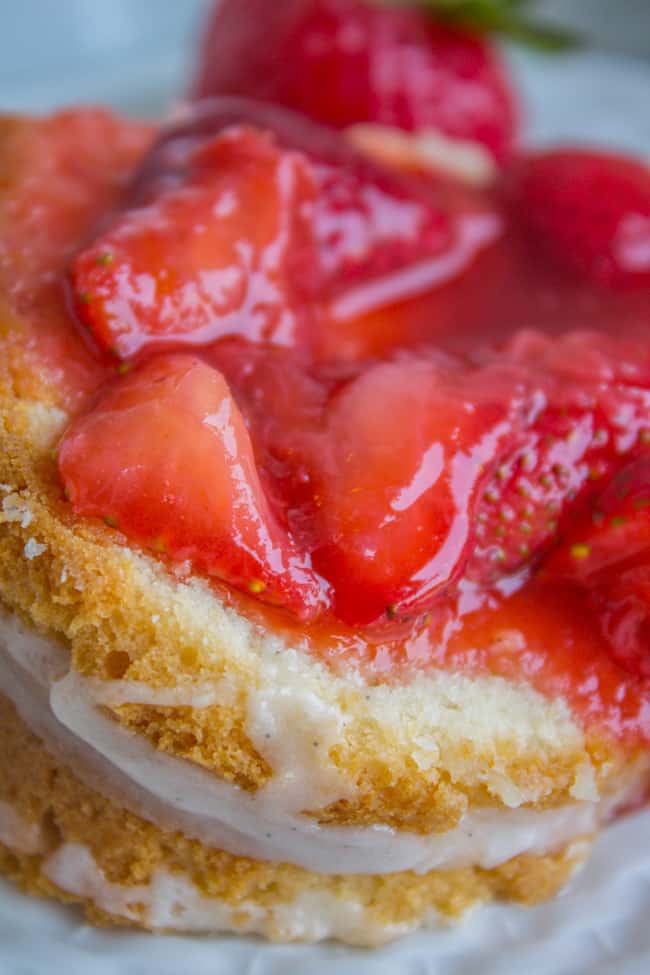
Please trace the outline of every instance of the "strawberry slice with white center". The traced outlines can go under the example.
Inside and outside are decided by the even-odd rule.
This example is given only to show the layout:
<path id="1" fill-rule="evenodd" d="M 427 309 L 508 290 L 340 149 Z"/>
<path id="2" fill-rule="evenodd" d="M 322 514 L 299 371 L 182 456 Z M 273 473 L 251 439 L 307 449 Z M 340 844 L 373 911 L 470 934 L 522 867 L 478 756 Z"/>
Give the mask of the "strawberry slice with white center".
<path id="1" fill-rule="evenodd" d="M 271 512 L 256 469 L 251 442 L 245 423 L 221 373 L 194 357 L 185 355 L 162 355 L 118 381 L 103 393 L 94 409 L 71 424 L 59 447 L 59 470 L 76 514 L 99 518 L 123 531 L 131 539 L 176 561 L 189 560 L 194 567 L 260 599 L 287 608 L 304 620 L 316 614 L 324 603 L 322 587 L 309 562 Z"/>

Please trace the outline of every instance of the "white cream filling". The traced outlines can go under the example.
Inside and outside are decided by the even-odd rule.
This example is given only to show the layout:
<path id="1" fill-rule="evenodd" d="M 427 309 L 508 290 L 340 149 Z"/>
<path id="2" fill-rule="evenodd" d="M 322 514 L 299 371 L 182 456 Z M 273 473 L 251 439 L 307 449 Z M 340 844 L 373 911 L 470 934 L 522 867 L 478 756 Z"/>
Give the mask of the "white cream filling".
<path id="1" fill-rule="evenodd" d="M 31 823 L 21 818 L 12 806 L 6 802 L 0 799 L 0 843 L 14 851 L 30 855 L 39 853 L 44 849 L 44 842 L 39 824 Z"/>
<path id="2" fill-rule="evenodd" d="M 16 618 L 3 618 L 0 627 L 0 689 L 13 701 L 24 720 L 58 757 L 70 765 L 87 784 L 164 829 L 179 830 L 211 846 L 256 859 L 291 863 L 322 874 L 379 874 L 407 870 L 418 872 L 476 864 L 488 869 L 524 852 L 545 853 L 597 828 L 597 802 L 586 801 L 540 812 L 527 809 L 485 809 L 468 812 L 459 825 L 444 833 L 421 835 L 398 831 L 387 826 L 355 827 L 321 825 L 299 812 L 303 808 L 317 808 L 323 795 L 340 797 L 342 785 L 332 770 L 313 782 L 302 771 L 315 766 L 300 762 L 301 748 L 313 748 L 312 733 L 325 742 L 338 731 L 337 718 L 314 696 L 299 706 L 309 722 L 303 742 L 295 742 L 295 721 L 286 719 L 296 705 L 289 694 L 268 693 L 255 717 L 258 735 L 271 727 L 281 743 L 275 749 L 286 749 L 278 782 L 251 795 L 193 764 L 157 751 L 148 741 L 104 715 L 93 696 L 98 684 L 67 670 L 66 656 L 55 644 L 24 628 Z M 134 689 L 132 682 L 121 681 L 114 688 L 116 701 L 125 701 Z M 211 700 L 204 685 L 189 690 L 203 702 Z M 151 691 L 138 684 L 140 699 L 153 700 Z M 162 700 L 169 701 L 169 692 L 164 690 Z"/>
<path id="3" fill-rule="evenodd" d="M 149 929 L 194 932 L 232 931 L 270 936 L 284 940 L 317 941 L 333 937 L 351 944 L 376 945 L 405 934 L 416 926 L 416 922 L 399 924 L 381 924 L 370 916 L 366 908 L 359 900 L 334 896 L 330 892 L 313 890 L 305 891 L 292 901 L 265 906 L 245 901 L 235 907 L 215 898 L 204 895 L 187 876 L 158 868 L 149 883 L 128 887 L 110 882 L 85 846 L 69 842 L 59 848 L 43 865 L 43 873 L 61 890 L 78 897 L 91 900 L 98 908 L 112 915 L 145 924 Z"/>

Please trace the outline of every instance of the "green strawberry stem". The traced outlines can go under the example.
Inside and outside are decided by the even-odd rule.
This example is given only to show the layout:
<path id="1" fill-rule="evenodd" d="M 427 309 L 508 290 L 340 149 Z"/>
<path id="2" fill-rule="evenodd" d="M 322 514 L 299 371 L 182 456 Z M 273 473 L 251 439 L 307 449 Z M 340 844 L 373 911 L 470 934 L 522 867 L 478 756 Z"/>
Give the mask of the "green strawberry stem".
<path id="1" fill-rule="evenodd" d="M 429 11 L 434 18 L 482 33 L 498 33 L 512 40 L 540 50 L 554 52 L 573 48 L 581 41 L 577 34 L 565 29 L 531 19 L 523 8 L 527 6 L 527 0 L 407 0 Z"/>

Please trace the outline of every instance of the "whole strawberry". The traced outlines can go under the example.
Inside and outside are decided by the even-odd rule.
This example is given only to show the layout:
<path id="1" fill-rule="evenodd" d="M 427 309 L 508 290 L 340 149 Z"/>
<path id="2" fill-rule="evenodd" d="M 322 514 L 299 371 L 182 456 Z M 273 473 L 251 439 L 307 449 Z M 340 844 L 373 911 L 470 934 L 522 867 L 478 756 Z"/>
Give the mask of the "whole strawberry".
<path id="1" fill-rule="evenodd" d="M 200 97 L 226 93 L 246 95 L 282 104 L 331 126 L 342 127 L 365 121 L 410 130 L 433 129 L 451 138 L 479 142 L 500 162 L 510 154 L 517 127 L 517 112 L 514 97 L 499 60 L 489 43 L 466 31 L 437 23 L 421 8 L 372 3 L 367 0 L 224 0 L 215 7 L 205 35 L 202 57 L 194 93 Z"/>
<path id="2" fill-rule="evenodd" d="M 511 185 L 513 204 L 525 223 L 535 244 L 541 244 L 547 255 L 570 272 L 613 289 L 650 288 L 650 169 L 640 161 L 593 151 L 572 149 L 542 153 L 528 157 L 515 165 Z"/>

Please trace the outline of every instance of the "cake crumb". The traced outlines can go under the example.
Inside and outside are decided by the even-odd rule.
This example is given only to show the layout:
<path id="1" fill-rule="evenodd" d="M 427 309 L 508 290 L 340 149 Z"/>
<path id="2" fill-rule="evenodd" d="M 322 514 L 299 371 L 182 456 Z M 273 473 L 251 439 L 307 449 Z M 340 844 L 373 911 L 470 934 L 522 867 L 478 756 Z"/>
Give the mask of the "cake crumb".
<path id="1" fill-rule="evenodd" d="M 5 522 L 19 522 L 22 528 L 27 528 L 33 520 L 33 513 L 15 496 L 4 498 L 2 505 L 2 510 L 3 514 L 2 519 Z"/>
<path id="2" fill-rule="evenodd" d="M 27 559 L 31 560 L 42 554 L 46 551 L 47 546 L 38 542 L 33 538 L 29 538 L 24 547 L 24 554 Z"/>

